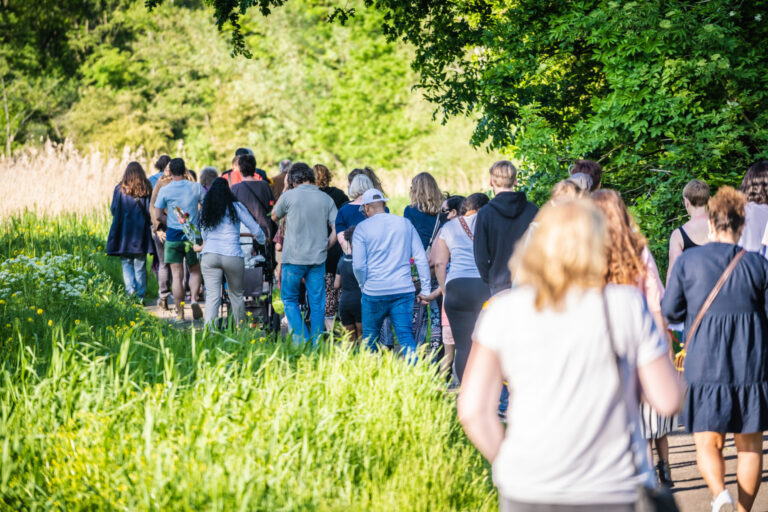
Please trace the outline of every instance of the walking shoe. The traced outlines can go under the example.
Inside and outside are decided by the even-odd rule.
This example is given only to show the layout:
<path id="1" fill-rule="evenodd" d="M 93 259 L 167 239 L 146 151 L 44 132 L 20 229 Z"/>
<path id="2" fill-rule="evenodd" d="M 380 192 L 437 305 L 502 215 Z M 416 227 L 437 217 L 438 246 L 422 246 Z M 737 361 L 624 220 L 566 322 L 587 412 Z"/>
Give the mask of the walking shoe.
<path id="1" fill-rule="evenodd" d="M 160 309 L 166 311 L 170 310 L 169 309 L 168 302 L 168 297 L 164 297 L 159 299 L 157 304 Z"/>
<path id="2" fill-rule="evenodd" d="M 659 460 L 656 466 L 657 474 L 660 485 L 665 486 L 670 488 L 675 486 L 672 480 L 670 467 L 668 461 L 664 460 Z"/>
<path id="3" fill-rule="evenodd" d="M 192 312 L 194 321 L 195 320 L 197 320 L 203 317 L 203 312 L 201 307 L 199 303 L 195 302 L 193 302 L 190 307 L 191 307 Z"/>
<path id="4" fill-rule="evenodd" d="M 712 512 L 735 512 L 736 508 L 733 500 L 731 496 L 727 490 L 723 490 L 720 494 L 712 503 Z"/>

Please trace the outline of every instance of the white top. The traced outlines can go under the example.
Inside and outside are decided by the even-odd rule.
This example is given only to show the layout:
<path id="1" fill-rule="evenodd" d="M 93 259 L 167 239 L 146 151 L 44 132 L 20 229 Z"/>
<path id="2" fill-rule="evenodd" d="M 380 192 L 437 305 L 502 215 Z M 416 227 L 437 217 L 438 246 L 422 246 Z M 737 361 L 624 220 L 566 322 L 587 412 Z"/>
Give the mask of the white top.
<path id="1" fill-rule="evenodd" d="M 505 438 L 493 466 L 493 478 L 501 496 L 521 502 L 567 504 L 629 503 L 634 501 L 638 482 L 653 486 L 654 478 L 646 459 L 646 444 L 638 430 L 637 369 L 667 354 L 667 345 L 660 335 L 638 289 L 632 286 L 610 285 L 605 290 L 613 334 L 621 363 L 625 394 L 620 400 L 618 376 L 608 334 L 602 298 L 598 290 L 569 292 L 562 311 L 549 310 L 537 311 L 534 307 L 534 293 L 531 287 L 523 286 L 498 294 L 479 318 L 473 339 L 496 353 L 509 387 L 510 397 Z M 629 449 L 627 406 L 634 426 L 633 443 L 636 465 L 644 470 L 642 476 L 636 476 Z"/>
<path id="2" fill-rule="evenodd" d="M 473 242 L 462 227 L 458 217 L 446 223 L 441 229 L 438 237 L 445 242 L 450 252 L 450 263 L 447 274 L 446 283 L 458 278 L 481 278 L 474 257 Z M 476 214 L 462 217 L 473 234 L 476 222 Z"/>
<path id="3" fill-rule="evenodd" d="M 203 239 L 205 243 L 200 255 L 211 253 L 227 256 L 241 257 L 245 257 L 240 241 L 241 223 L 246 226 L 258 244 L 264 245 L 265 241 L 265 235 L 246 207 L 239 202 L 233 202 L 239 221 L 234 224 L 226 213 L 219 224 L 214 229 L 203 229 L 201 233 Z"/>
<path id="4" fill-rule="evenodd" d="M 748 202 L 745 207 L 745 222 L 741 238 L 737 244 L 748 251 L 757 252 L 761 249 L 766 228 L 768 224 L 768 205 L 753 203 L 755 202 Z"/>

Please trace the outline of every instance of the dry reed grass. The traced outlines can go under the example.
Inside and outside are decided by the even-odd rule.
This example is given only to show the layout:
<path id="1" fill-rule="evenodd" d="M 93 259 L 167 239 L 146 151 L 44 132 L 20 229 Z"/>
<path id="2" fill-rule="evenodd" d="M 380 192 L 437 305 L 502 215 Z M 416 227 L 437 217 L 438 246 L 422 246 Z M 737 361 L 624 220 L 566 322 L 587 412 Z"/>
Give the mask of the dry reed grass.
<path id="1" fill-rule="evenodd" d="M 134 160 L 139 161 L 150 176 L 154 171 L 152 164 L 154 158 L 141 151 L 125 147 L 122 152 L 106 153 L 95 151 L 87 154 L 79 151 L 71 142 L 57 143 L 46 141 L 42 146 L 27 148 L 11 157 L 0 157 L 0 219 L 27 211 L 53 216 L 63 213 L 88 213 L 108 206 L 115 186 L 119 181 L 127 164 Z M 387 194 L 393 197 L 407 198 L 412 177 L 422 171 L 432 172 L 443 190 L 453 193 L 467 193 L 484 190 L 487 186 L 485 168 L 471 171 L 425 168 L 404 170 L 378 170 Z M 343 190 L 347 189 L 346 171 L 336 169 L 334 182 Z"/>

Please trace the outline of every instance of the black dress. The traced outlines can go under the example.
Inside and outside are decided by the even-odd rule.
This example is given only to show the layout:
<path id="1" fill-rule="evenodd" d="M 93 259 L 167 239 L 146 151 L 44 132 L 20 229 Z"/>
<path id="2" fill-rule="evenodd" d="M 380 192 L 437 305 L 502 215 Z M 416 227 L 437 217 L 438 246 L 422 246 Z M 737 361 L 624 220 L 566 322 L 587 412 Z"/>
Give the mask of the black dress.
<path id="1" fill-rule="evenodd" d="M 688 432 L 754 433 L 768 429 L 768 365 L 768 261 L 756 253 L 746 253 L 734 270 L 703 319 L 693 338 L 686 357 L 684 375 L 688 388 L 683 414 L 683 421 Z M 704 302 L 729 263 L 741 249 L 733 244 L 713 242 L 685 251 L 674 265 L 662 303 L 662 312 L 667 321 L 674 323 L 684 321 L 687 328 L 691 326 Z"/>

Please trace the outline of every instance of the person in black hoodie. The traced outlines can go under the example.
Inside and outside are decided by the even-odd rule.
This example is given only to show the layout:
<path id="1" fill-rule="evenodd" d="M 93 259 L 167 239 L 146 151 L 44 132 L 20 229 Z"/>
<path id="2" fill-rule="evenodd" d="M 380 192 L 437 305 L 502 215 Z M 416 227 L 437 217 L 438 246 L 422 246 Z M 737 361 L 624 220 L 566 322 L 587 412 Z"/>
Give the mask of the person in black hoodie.
<path id="1" fill-rule="evenodd" d="M 478 211 L 474 235 L 474 256 L 481 277 L 489 286 L 492 296 L 511 287 L 512 280 L 508 265 L 516 243 L 524 234 L 538 212 L 538 208 L 527 200 L 524 192 L 517 192 L 513 190 L 517 183 L 517 169 L 510 161 L 502 160 L 493 164 L 490 169 L 490 184 L 493 189 L 495 196 L 489 203 Z"/>

